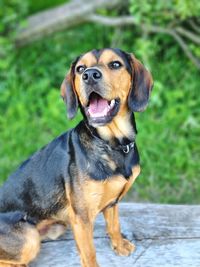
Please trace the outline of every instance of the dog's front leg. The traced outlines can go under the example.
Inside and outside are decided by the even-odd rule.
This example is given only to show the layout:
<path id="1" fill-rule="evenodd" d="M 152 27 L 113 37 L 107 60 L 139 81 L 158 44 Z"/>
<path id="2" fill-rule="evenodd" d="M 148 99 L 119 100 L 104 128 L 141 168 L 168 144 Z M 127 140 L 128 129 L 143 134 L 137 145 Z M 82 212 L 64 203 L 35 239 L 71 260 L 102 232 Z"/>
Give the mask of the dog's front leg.
<path id="1" fill-rule="evenodd" d="M 99 267 L 96 260 L 96 254 L 94 245 L 93 240 L 93 223 L 89 221 L 89 219 L 84 218 L 80 215 L 75 214 L 74 210 L 71 213 L 70 220 L 72 229 L 76 243 L 80 255 L 81 261 L 81 263 L 82 267 Z"/>
<path id="2" fill-rule="evenodd" d="M 127 256 L 131 254 L 135 249 L 135 246 L 128 240 L 123 238 L 120 230 L 119 215 L 118 207 L 119 206 L 115 205 L 114 206 L 103 211 L 104 216 L 106 223 L 107 231 L 111 239 L 112 246 L 114 250 L 118 255 L 123 256 Z"/>

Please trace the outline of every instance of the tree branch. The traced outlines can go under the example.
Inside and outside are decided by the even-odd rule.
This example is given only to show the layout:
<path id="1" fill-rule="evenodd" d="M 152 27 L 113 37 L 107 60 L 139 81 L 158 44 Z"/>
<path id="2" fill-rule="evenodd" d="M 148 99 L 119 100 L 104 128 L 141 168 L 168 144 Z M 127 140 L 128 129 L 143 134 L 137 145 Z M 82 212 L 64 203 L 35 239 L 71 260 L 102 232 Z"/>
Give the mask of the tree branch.
<path id="1" fill-rule="evenodd" d="M 16 39 L 16 46 L 22 46 L 35 40 L 39 39 L 48 35 L 54 32 L 62 30 L 78 24 L 87 20 L 88 15 L 94 12 L 99 8 L 112 8 L 121 3 L 121 0 L 95 0 L 97 1 L 89 0 L 86 1 L 82 0 L 75 0 L 73 1 L 55 8 L 49 9 L 45 11 L 40 12 L 27 18 L 27 25 L 23 28 L 20 29 L 18 35 Z"/>
<path id="2" fill-rule="evenodd" d="M 198 33 L 200 33 L 200 26 L 196 24 L 195 23 L 193 20 L 189 20 L 189 23 L 192 29 L 196 31 Z"/>
<path id="3" fill-rule="evenodd" d="M 179 33 L 193 41 L 198 44 L 200 44 L 200 40 L 198 36 L 180 27 L 176 27 L 175 29 L 160 27 L 156 25 L 151 25 L 143 23 L 138 23 L 134 17 L 130 16 L 112 17 L 104 16 L 93 14 L 97 9 L 101 7 L 108 8 L 116 6 L 118 4 L 122 4 L 122 0 L 95 0 L 97 1 L 89 0 L 85 1 L 81 0 L 74 0 L 71 2 L 63 5 L 46 11 L 41 12 L 35 15 L 31 16 L 27 19 L 28 24 L 25 28 L 20 30 L 19 34 L 16 41 L 18 46 L 24 45 L 34 40 L 38 39 L 56 31 L 73 26 L 82 22 L 90 22 L 99 23 L 108 26 L 115 27 L 127 25 L 133 25 L 142 29 L 143 32 L 150 33 L 157 33 L 166 34 L 172 36 L 183 50 L 189 59 L 195 64 L 198 69 L 200 69 L 200 63 L 199 59 L 195 57 L 189 49 L 187 45 L 178 33 Z"/>
<path id="4" fill-rule="evenodd" d="M 134 18 L 135 17 L 129 16 L 113 17 L 109 17 L 95 14 L 91 14 L 87 19 L 87 21 L 93 22 L 101 24 L 108 26 L 114 27 L 121 26 L 130 25 L 134 25 L 140 27 L 144 30 L 148 32 L 163 33 L 168 33 L 169 35 L 169 30 L 155 25 L 151 25 L 143 24 L 144 23 L 139 24 Z"/>
<path id="5" fill-rule="evenodd" d="M 91 14 L 87 19 L 88 21 L 97 23 L 102 24 L 108 26 L 114 27 L 128 25 L 132 25 L 136 24 L 134 17 L 130 16 L 115 17 L 111 17 L 94 14 Z"/>
<path id="6" fill-rule="evenodd" d="M 181 27 L 176 27 L 175 30 L 183 36 L 187 37 L 189 39 L 194 42 L 198 44 L 200 44 L 200 37 L 189 31 Z"/>
<path id="7" fill-rule="evenodd" d="M 172 31 L 171 34 L 178 43 L 183 50 L 187 56 L 193 63 L 199 70 L 200 68 L 200 60 L 194 56 L 187 45 L 179 35 L 174 31 Z"/>
<path id="8" fill-rule="evenodd" d="M 168 34 L 174 38 L 185 53 L 186 55 L 193 63 L 199 70 L 200 68 L 200 63 L 199 59 L 194 56 L 187 45 L 183 40 L 178 34 L 176 31 L 168 28 L 164 28 L 154 25 L 148 25 L 143 23 L 139 24 L 136 22 L 134 18 L 129 16 L 117 17 L 112 17 L 114 18 L 97 15 L 93 14 L 89 16 L 88 20 L 93 22 L 100 23 L 104 25 L 113 26 L 113 27 L 127 25 L 135 25 L 142 28 L 143 31 L 154 33 Z"/>

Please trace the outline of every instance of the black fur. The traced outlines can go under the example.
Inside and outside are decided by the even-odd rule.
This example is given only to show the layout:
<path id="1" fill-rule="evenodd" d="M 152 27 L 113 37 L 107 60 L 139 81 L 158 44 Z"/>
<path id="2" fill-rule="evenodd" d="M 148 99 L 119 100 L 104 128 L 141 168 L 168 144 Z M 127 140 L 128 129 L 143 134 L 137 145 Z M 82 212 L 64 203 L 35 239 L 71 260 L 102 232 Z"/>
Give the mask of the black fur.
<path id="1" fill-rule="evenodd" d="M 126 56 L 131 65 L 132 71 L 131 76 L 132 74 L 132 84 L 130 92 L 128 98 L 128 105 L 131 111 L 133 112 L 137 112 L 144 111 L 148 103 L 150 95 L 153 85 L 151 75 L 147 70 L 137 59 L 130 55 L 130 54 L 126 53 Z"/>
<path id="2" fill-rule="evenodd" d="M 64 81 L 65 91 L 66 91 L 64 100 L 65 100 L 67 107 L 67 114 L 69 119 L 73 119 L 76 115 L 78 110 L 79 103 L 78 105 L 78 98 L 75 92 L 74 87 L 75 68 L 75 66 L 77 62 L 80 58 L 82 56 L 78 56 L 75 61 L 71 64 L 71 67 L 69 75 Z"/>
<path id="3" fill-rule="evenodd" d="M 0 190 L 0 212 L 20 211 L 24 213 L 38 221 L 48 218 L 55 214 L 66 205 L 65 185 L 68 184 L 73 189 L 77 180 L 77 176 L 81 176 L 83 173 L 87 173 L 90 178 L 96 180 L 103 180 L 118 174 L 123 175 L 127 180 L 131 174 L 131 168 L 139 163 L 139 155 L 136 147 L 128 154 L 115 148 L 110 147 L 107 143 L 90 131 L 84 120 L 73 129 L 61 135 L 39 151 L 35 153 L 32 157 L 23 163 L 7 180 Z M 111 170 L 107 161 L 100 156 L 103 154 L 107 154 L 111 160 L 115 162 L 117 166 L 116 170 Z"/>

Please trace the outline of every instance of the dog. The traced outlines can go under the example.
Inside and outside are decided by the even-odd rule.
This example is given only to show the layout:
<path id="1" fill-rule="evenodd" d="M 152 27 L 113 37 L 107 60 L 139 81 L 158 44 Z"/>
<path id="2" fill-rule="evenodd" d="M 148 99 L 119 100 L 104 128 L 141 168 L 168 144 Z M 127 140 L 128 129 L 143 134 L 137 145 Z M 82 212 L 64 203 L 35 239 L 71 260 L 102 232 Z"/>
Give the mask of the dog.
<path id="1" fill-rule="evenodd" d="M 79 253 L 82 267 L 98 267 L 93 239 L 93 224 L 98 213 L 102 212 L 106 222 L 107 232 L 111 240 L 111 244 L 116 254 L 127 256 L 135 250 L 135 246 L 122 236 L 120 229 L 118 203 L 128 191 L 140 172 L 139 155 L 135 139 L 137 134 L 134 112 L 144 111 L 148 103 L 153 84 L 152 77 L 150 73 L 133 54 L 126 53 L 119 49 L 105 48 L 88 52 L 78 57 L 74 61 L 61 86 L 61 95 L 66 104 L 69 120 L 75 117 L 79 107 L 84 119 L 74 128 L 56 138 L 51 142 L 33 155 L 27 160 L 11 175 L 0 189 L 0 266 L 26 266 L 30 262 L 35 259 L 40 250 L 41 240 L 45 238 L 55 239 L 65 231 L 68 225 L 71 226 Z"/>

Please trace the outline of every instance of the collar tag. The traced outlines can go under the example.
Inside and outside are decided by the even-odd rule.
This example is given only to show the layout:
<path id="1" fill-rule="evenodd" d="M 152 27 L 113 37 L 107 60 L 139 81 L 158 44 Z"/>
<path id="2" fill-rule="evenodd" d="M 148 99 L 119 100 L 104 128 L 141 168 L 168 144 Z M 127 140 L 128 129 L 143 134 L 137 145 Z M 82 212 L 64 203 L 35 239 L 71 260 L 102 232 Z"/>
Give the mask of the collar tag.
<path id="1" fill-rule="evenodd" d="M 125 146 L 124 145 L 123 152 L 127 154 L 128 154 L 133 147 L 134 149 L 134 142 L 133 142 L 129 144 Z"/>

